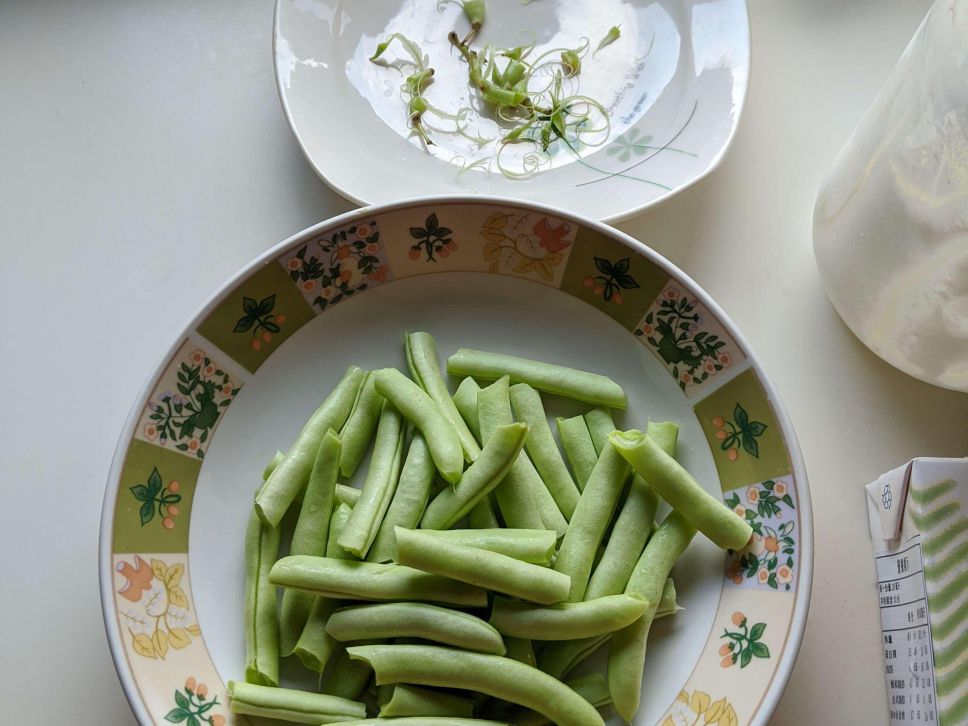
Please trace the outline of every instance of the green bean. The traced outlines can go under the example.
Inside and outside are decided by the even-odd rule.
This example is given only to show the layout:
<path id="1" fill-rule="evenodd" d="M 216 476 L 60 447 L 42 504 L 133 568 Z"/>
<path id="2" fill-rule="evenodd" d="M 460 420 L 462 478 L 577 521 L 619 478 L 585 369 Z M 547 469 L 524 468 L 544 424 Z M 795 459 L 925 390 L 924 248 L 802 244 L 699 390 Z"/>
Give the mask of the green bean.
<path id="1" fill-rule="evenodd" d="M 500 528 L 500 523 L 497 518 L 490 495 L 485 495 L 477 501 L 470 510 L 468 514 L 468 524 L 471 528 L 482 529 Z"/>
<path id="2" fill-rule="evenodd" d="M 473 378 L 467 377 L 462 380 L 452 397 L 453 402 L 464 421 L 479 442 L 480 440 L 480 429 L 478 417 L 478 408 L 477 399 L 480 387 Z"/>
<path id="3" fill-rule="evenodd" d="M 384 400 L 375 388 L 375 379 L 372 372 L 367 372 L 354 401 L 352 409 L 340 433 L 342 442 L 340 465 L 340 472 L 344 478 L 351 478 L 355 472 L 369 447 L 377 427 Z"/>
<path id="4" fill-rule="evenodd" d="M 540 711 L 560 726 L 603 726 L 604 722 L 594 707 L 562 683 L 534 668 L 505 657 L 470 652 L 434 646 L 410 645 L 380 645 L 347 648 L 351 657 L 366 660 L 373 667 L 378 684 L 400 682 L 472 690 Z"/>
<path id="5" fill-rule="evenodd" d="M 230 680 L 227 685 L 230 698 L 230 711 L 234 713 L 264 717 L 299 723 L 317 724 L 339 722 L 356 720 L 365 716 L 365 704 L 344 698 L 284 688 L 269 687 L 238 682 Z"/>
<path id="6" fill-rule="evenodd" d="M 571 576 L 571 590 L 568 601 L 576 602 L 583 599 L 596 554 L 629 472 L 629 464 L 611 447 L 605 447 L 582 493 L 561 544 L 554 568 Z"/>
<path id="7" fill-rule="evenodd" d="M 402 418 L 393 404 L 388 399 L 383 405 L 377 430 L 376 439 L 366 478 L 359 501 L 354 507 L 347 523 L 337 540 L 341 547 L 359 557 L 365 557 L 374 540 L 394 493 L 399 476 L 403 442 L 405 432 Z"/>
<path id="8" fill-rule="evenodd" d="M 331 558 L 353 560 L 359 559 L 358 557 L 344 549 L 338 543 L 338 539 L 352 514 L 352 507 L 346 504 L 340 504 L 334 511 L 331 519 L 328 539 L 326 549 L 326 556 Z"/>
<path id="9" fill-rule="evenodd" d="M 285 457 L 285 453 L 277 450 L 272 459 L 266 466 L 263 472 L 262 477 L 263 481 L 267 480 L 271 474 L 277 467 Z"/>
<path id="10" fill-rule="evenodd" d="M 529 638 L 505 637 L 504 640 L 507 650 L 507 657 L 533 667 L 537 667 L 537 661 L 531 640 Z"/>
<path id="11" fill-rule="evenodd" d="M 608 633 L 594 637 L 550 642 L 539 654 L 539 668 L 544 672 L 560 680 L 565 678 L 574 668 L 593 654 L 603 645 L 611 639 L 612 634 Z"/>
<path id="12" fill-rule="evenodd" d="M 321 440 L 329 429 L 340 430 L 349 414 L 355 397 L 364 377 L 364 371 L 352 365 L 337 385 L 304 426 L 285 458 L 277 465 L 256 495 L 255 510 L 262 521 L 272 527 L 276 527 L 289 507 L 308 481 Z"/>
<path id="13" fill-rule="evenodd" d="M 508 726 L 507 722 L 469 718 L 451 717 L 432 717 L 426 716 L 393 718 L 387 719 L 382 717 L 344 722 L 343 726 L 467 726 Z"/>
<path id="14" fill-rule="evenodd" d="M 366 559 L 375 562 L 387 562 L 393 559 L 395 544 L 393 529 L 396 525 L 409 528 L 416 527 L 427 505 L 435 472 L 434 464 L 423 436 L 418 431 L 412 439 L 406 461 L 401 471 L 396 491 L 384 517 Z"/>
<path id="15" fill-rule="evenodd" d="M 321 685 L 321 692 L 333 696 L 351 699 L 358 699 L 362 694 L 372 674 L 372 669 L 367 663 L 351 658 L 345 649 L 340 649 L 334 663 Z M 360 645 L 371 645 L 381 643 L 377 639 L 359 642 Z"/>
<path id="16" fill-rule="evenodd" d="M 519 453 L 507 474 L 494 491 L 494 496 L 507 527 L 527 529 L 544 528 L 544 523 L 537 509 L 527 476 L 522 470 L 526 454 Z M 514 422 L 509 395 L 509 380 L 506 376 L 478 392 L 478 415 L 482 440 L 486 443 L 499 425 L 507 425 Z"/>
<path id="17" fill-rule="evenodd" d="M 388 701 L 381 706 L 379 714 L 381 719 L 405 717 L 446 717 L 468 719 L 473 717 L 475 705 L 470 699 L 454 694 L 402 684 L 397 684 L 392 687 L 392 694 Z"/>
<path id="18" fill-rule="evenodd" d="M 520 422 L 498 427 L 483 449 L 481 454 L 469 467 L 456 488 L 443 490 L 429 503 L 420 526 L 430 529 L 448 529 L 469 511 L 502 481 L 522 448 L 528 433 L 528 427 Z"/>
<path id="19" fill-rule="evenodd" d="M 619 385 L 606 376 L 508 355 L 461 348 L 448 359 L 447 370 L 452 375 L 463 377 L 468 376 L 486 380 L 495 380 L 504 375 L 509 375 L 513 383 L 525 383 L 539 390 L 593 404 L 623 409 L 628 405 L 625 393 Z"/>
<path id="20" fill-rule="evenodd" d="M 609 439 L 617 450 L 650 485 L 656 493 L 682 514 L 694 527 L 723 549 L 743 550 L 752 535 L 752 528 L 746 521 L 704 489 L 688 471 L 646 434 L 636 430 L 624 432 L 614 432 Z"/>
<path id="21" fill-rule="evenodd" d="M 267 527 L 253 510 L 250 517 L 245 537 L 246 587 L 244 610 L 246 660 L 245 677 L 247 682 L 260 685 L 277 686 L 279 682 L 279 639 L 277 615 L 277 599 L 274 587 L 270 584 L 269 571 L 278 556 L 281 529 Z"/>
<path id="22" fill-rule="evenodd" d="M 439 407 L 457 435 L 464 453 L 464 458 L 469 462 L 475 460 L 481 450 L 475 437 L 463 419 L 450 395 L 440 370 L 435 342 L 432 336 L 425 332 L 405 333 L 405 346 L 409 368 L 414 379 L 420 386 Z"/>
<path id="23" fill-rule="evenodd" d="M 374 372 L 376 390 L 393 403 L 406 419 L 412 423 L 423 434 L 437 469 L 448 483 L 455 485 L 460 480 L 463 470 L 463 451 L 460 440 L 438 404 L 419 386 L 399 371 L 392 368 L 385 368 Z"/>
<path id="24" fill-rule="evenodd" d="M 592 470 L 597 460 L 598 456 L 583 416 L 579 415 L 569 418 L 557 418 L 556 422 L 561 442 L 579 490 L 583 491 Z"/>
<path id="25" fill-rule="evenodd" d="M 615 523 L 602 558 L 592 574 L 585 595 L 585 600 L 622 593 L 652 530 L 645 524 L 653 521 L 658 507 L 658 497 L 642 477 L 635 475 Z M 669 455 L 674 454 L 678 435 L 678 426 L 673 423 L 659 423 L 649 422 L 648 435 Z"/>
<path id="26" fill-rule="evenodd" d="M 540 396 L 536 390 L 527 384 L 518 384 L 510 387 L 510 399 L 516 418 L 528 424 L 531 428 L 526 444 L 527 452 L 565 518 L 570 520 L 578 501 L 580 494 L 562 458 L 548 423 Z"/>
<path id="27" fill-rule="evenodd" d="M 425 534 L 446 541 L 499 553 L 522 561 L 540 565 L 549 565 L 555 550 L 556 536 L 553 531 L 542 529 L 526 529 L 494 528 L 483 529 L 422 530 Z"/>
<path id="28" fill-rule="evenodd" d="M 678 605 L 676 587 L 673 579 L 669 577 L 664 584 L 660 602 L 656 613 L 655 618 L 663 617 L 674 614 L 682 608 Z"/>
<path id="29" fill-rule="evenodd" d="M 337 599 L 371 600 L 375 601 L 404 600 L 433 601 L 471 607 L 484 607 L 487 601 L 486 593 L 480 588 L 401 565 L 373 563 L 307 556 L 288 556 L 276 561 L 268 578 L 273 585 L 309 591 Z"/>
<path id="30" fill-rule="evenodd" d="M 595 672 L 573 678 L 563 682 L 570 688 L 598 709 L 611 703 L 611 697 L 608 691 L 607 680 L 603 674 Z M 508 715 L 515 726 L 543 726 L 551 722 L 544 715 L 529 709 L 516 708 Z"/>
<path id="31" fill-rule="evenodd" d="M 357 488 L 341 484 L 337 484 L 335 491 L 336 501 L 341 504 L 346 504 L 352 508 L 358 502 L 361 495 L 361 490 Z"/>
<path id="32" fill-rule="evenodd" d="M 567 598 L 570 582 L 567 576 L 545 567 L 523 562 L 501 554 L 458 544 L 435 537 L 418 530 L 407 530 L 397 527 L 397 561 L 406 565 L 488 589 L 545 604 L 559 602 Z"/>
<path id="33" fill-rule="evenodd" d="M 340 440 L 334 430 L 329 430 L 320 444 L 305 492 L 297 521 L 292 535 L 289 554 L 325 556 L 339 462 Z M 285 591 L 282 596 L 279 613 L 280 652 L 283 657 L 291 654 L 307 620 L 314 598 L 311 594 L 293 591 Z"/>
<path id="34" fill-rule="evenodd" d="M 587 601 L 546 606 L 540 606 L 499 597 L 494 599 L 490 622 L 501 634 L 515 637 L 528 637 L 548 641 L 588 638 L 614 632 L 632 623 L 644 613 L 649 605 L 641 596 L 618 594 Z"/>
<path id="35" fill-rule="evenodd" d="M 615 422 L 609 409 L 598 407 L 588 411 L 583 417 L 585 422 L 597 454 L 600 455 L 602 450 L 608 442 L 608 436 L 611 432 L 616 430 Z"/>
<path id="36" fill-rule="evenodd" d="M 626 592 L 642 595 L 652 606 L 637 621 L 613 635 L 608 662 L 608 674 L 609 688 L 617 712 L 629 722 L 638 709 L 648 634 L 668 576 L 675 562 L 688 546 L 697 531 L 678 510 L 673 510 L 660 525 L 646 546 L 626 587 Z"/>
<path id="37" fill-rule="evenodd" d="M 340 642 L 376 638 L 383 639 L 406 637 L 420 638 L 471 650 L 505 655 L 506 648 L 500 634 L 488 623 L 472 615 L 454 610 L 428 604 L 408 602 L 353 606 L 339 610 L 329 620 L 327 631 Z"/>

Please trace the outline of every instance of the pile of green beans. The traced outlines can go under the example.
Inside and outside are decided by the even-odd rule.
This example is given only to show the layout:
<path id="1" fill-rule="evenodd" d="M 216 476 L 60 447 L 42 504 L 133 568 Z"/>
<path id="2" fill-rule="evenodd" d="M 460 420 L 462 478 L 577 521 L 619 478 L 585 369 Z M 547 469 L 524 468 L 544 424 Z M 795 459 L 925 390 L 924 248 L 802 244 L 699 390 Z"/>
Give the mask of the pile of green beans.
<path id="1" fill-rule="evenodd" d="M 285 451 L 277 451 L 263 471 L 245 537 L 244 680 L 228 684 L 232 712 L 311 724 L 544 724 L 601 726 L 605 707 L 630 721 L 638 709 L 647 640 L 653 620 L 679 611 L 670 572 L 698 531 L 724 548 L 741 549 L 750 537 L 749 525 L 709 493 L 675 459 L 678 425 L 651 421 L 644 430 L 618 431 L 610 409 L 624 409 L 628 398 L 619 384 L 603 375 L 499 353 L 460 349 L 447 361 L 446 372 L 463 379 L 451 395 L 431 335 L 414 331 L 404 336 L 408 374 L 390 367 L 366 372 L 352 365 Z M 319 678 L 319 693 L 280 687 L 280 658 L 292 656 Z M 544 396 L 551 394 L 597 406 L 576 417 L 556 419 L 557 439 L 549 423 Z M 576 666 L 607 644 L 608 671 L 570 677 Z M 656 524 L 660 499 L 672 506 L 672 513 Z M 351 481 L 359 469 L 362 487 Z"/>

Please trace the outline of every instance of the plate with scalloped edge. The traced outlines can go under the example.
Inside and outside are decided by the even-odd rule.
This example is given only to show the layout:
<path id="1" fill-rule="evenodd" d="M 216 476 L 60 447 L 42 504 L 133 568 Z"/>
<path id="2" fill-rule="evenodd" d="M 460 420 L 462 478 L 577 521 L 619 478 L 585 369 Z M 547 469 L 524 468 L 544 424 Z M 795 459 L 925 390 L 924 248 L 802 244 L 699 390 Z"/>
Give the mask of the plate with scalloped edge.
<path id="1" fill-rule="evenodd" d="M 637 724 L 764 724 L 778 701 L 796 658 L 809 603 L 813 544 L 809 490 L 793 429 L 768 378 L 738 330 L 716 303 L 686 275 L 647 247 L 613 228 L 549 207 L 490 197 L 450 196 L 361 209 L 316 225 L 272 248 L 222 285 L 173 343 L 139 393 L 119 440 L 105 494 L 100 541 L 101 594 L 106 629 L 120 679 L 140 723 L 242 723 L 229 712 L 225 682 L 243 676 L 243 541 L 247 516 L 264 467 L 278 449 L 286 450 L 310 413 L 349 365 L 406 368 L 402 332 L 425 329 L 435 336 L 442 359 L 461 346 L 504 351 L 608 374 L 629 394 L 629 410 L 615 413 L 618 427 L 642 427 L 650 420 L 673 420 L 681 426 L 677 456 L 707 489 L 748 521 L 756 534 L 741 552 L 723 552 L 698 535 L 673 571 L 683 612 L 657 621 L 652 632 Z M 570 415 L 588 408 L 546 396 L 550 415 Z M 282 675 L 287 683 L 313 687 L 296 663 L 285 662 Z"/>
<path id="2" fill-rule="evenodd" d="M 311 166 L 335 191 L 360 204 L 385 203 L 419 195 L 461 192 L 500 195 L 563 207 L 590 218 L 614 222 L 658 204 L 701 180 L 719 164 L 737 128 L 746 93 L 750 60 L 750 37 L 745 0 L 610 0 L 594 3 L 487 0 L 485 22 L 472 47 L 510 47 L 533 42 L 529 87 L 534 92 L 549 88 L 560 68 L 560 48 L 586 49 L 579 74 L 563 80 L 563 91 L 553 100 L 549 92 L 537 97 L 548 107 L 578 109 L 565 119 L 566 133 L 544 150 L 539 122 L 527 132 L 534 140 L 503 145 L 499 141 L 521 121 L 502 122 L 469 86 L 467 65 L 446 39 L 451 28 L 463 35 L 469 26 L 458 2 L 396 3 L 392 2 L 344 3 L 333 0 L 276 0 L 274 55 L 278 90 L 288 122 Z M 413 41 L 435 76 L 422 96 L 434 108 L 423 117 L 433 144 L 426 146 L 412 131 L 403 83 L 412 69 L 405 49 L 395 40 L 381 58 L 396 68 L 369 62 L 378 44 L 395 32 Z M 620 28 L 616 42 L 595 51 L 613 25 Z M 601 105 L 601 114 L 582 105 L 582 96 Z"/>

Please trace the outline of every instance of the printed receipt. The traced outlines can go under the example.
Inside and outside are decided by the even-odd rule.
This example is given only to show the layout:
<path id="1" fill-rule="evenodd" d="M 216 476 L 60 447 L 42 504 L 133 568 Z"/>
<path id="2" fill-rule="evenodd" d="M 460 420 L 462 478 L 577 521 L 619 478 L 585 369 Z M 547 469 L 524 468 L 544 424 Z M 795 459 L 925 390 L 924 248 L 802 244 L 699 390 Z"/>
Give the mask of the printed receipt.
<path id="1" fill-rule="evenodd" d="M 920 535 L 915 535 L 893 549 L 875 551 L 875 558 L 890 718 L 892 726 L 900 724 L 938 724 L 934 672 L 934 654 L 929 620 L 927 594 L 924 578 Z"/>

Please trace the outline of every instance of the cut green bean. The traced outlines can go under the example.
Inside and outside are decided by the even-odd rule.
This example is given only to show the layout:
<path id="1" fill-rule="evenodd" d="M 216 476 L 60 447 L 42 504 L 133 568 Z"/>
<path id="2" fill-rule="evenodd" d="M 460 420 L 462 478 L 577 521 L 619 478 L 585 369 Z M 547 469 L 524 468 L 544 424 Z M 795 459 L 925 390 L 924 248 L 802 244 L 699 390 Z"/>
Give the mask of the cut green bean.
<path id="1" fill-rule="evenodd" d="M 271 569 L 278 556 L 281 529 L 267 527 L 253 510 L 250 516 L 245 538 L 246 584 L 244 610 L 246 662 L 245 678 L 248 683 L 269 686 L 277 686 L 279 682 L 279 637 L 277 615 L 277 599 L 275 589 L 269 579 Z"/>
<path id="2" fill-rule="evenodd" d="M 361 495 L 361 490 L 357 488 L 341 484 L 337 484 L 335 492 L 336 500 L 339 504 L 346 504 L 352 508 L 358 502 Z"/>
<path id="3" fill-rule="evenodd" d="M 682 609 L 678 604 L 675 584 L 673 579 L 669 577 L 664 584 L 659 606 L 656 612 L 655 618 L 658 618 L 672 615 Z"/>
<path id="4" fill-rule="evenodd" d="M 544 528 L 544 523 L 537 509 L 526 475 L 522 470 L 525 453 L 519 453 L 507 474 L 494 491 L 494 497 L 507 527 L 527 529 Z M 506 376 L 478 392 L 478 416 L 482 441 L 486 443 L 498 426 L 511 424 L 514 420 L 509 395 L 509 380 Z M 533 435 L 533 428 L 528 438 Z"/>
<path id="5" fill-rule="evenodd" d="M 339 463 L 340 439 L 333 430 L 329 430 L 321 442 L 302 502 L 299 515 L 291 540 L 289 554 L 325 556 Z M 279 635 L 281 656 L 291 655 L 306 622 L 315 597 L 311 594 L 297 591 L 284 591 L 282 597 L 279 612 Z"/>
<path id="6" fill-rule="evenodd" d="M 329 429 L 339 430 L 347 419 L 365 374 L 361 369 L 351 366 L 337 385 L 304 426 L 285 458 L 277 465 L 256 495 L 255 510 L 262 521 L 272 527 L 276 527 L 289 507 L 306 485 L 312 469 L 320 443 Z"/>
<path id="7" fill-rule="evenodd" d="M 361 697 L 372 675 L 372 669 L 367 663 L 351 658 L 345 649 L 340 649 L 332 666 L 327 673 L 321 685 L 321 692 L 332 696 L 356 700 Z M 367 645 L 376 644 L 380 642 L 375 640 L 363 641 L 359 645 Z"/>
<path id="8" fill-rule="evenodd" d="M 556 422 L 561 442 L 579 490 L 583 491 L 592 470 L 597 460 L 598 456 L 583 416 L 579 415 L 569 418 L 557 418 Z"/>
<path id="9" fill-rule="evenodd" d="M 508 726 L 507 721 L 497 721 L 481 719 L 453 717 L 439 716 L 435 717 L 431 716 L 405 717 L 387 719 L 382 717 L 344 722 L 343 726 Z"/>
<path id="10" fill-rule="evenodd" d="M 653 490 L 676 510 L 681 512 L 688 521 L 717 545 L 725 549 L 743 550 L 752 535 L 752 528 L 745 520 L 704 489 L 692 475 L 650 437 L 640 430 L 612 433 L 610 440 L 616 449 L 649 484 Z"/>
<path id="11" fill-rule="evenodd" d="M 603 707 L 611 703 L 611 697 L 608 691 L 607 680 L 603 674 L 595 672 L 575 677 L 566 681 L 565 684 L 583 698 L 597 708 Z M 517 726 L 543 726 L 551 722 L 544 715 L 529 709 L 516 708 L 511 711 L 508 718 Z"/>
<path id="12" fill-rule="evenodd" d="M 417 530 L 407 530 L 397 527 L 397 561 L 409 566 L 488 589 L 544 604 L 550 604 L 564 600 L 568 594 L 570 581 L 567 576 L 548 568 L 520 561 L 502 554 L 449 542 Z"/>
<path id="13" fill-rule="evenodd" d="M 379 714 L 381 719 L 394 719 L 402 717 L 446 717 L 468 719 L 474 717 L 475 703 L 467 698 L 455 694 L 403 684 L 397 684 L 392 687 L 392 696 L 381 706 Z"/>
<path id="14" fill-rule="evenodd" d="M 565 518 L 570 520 L 578 501 L 580 493 L 567 468 L 552 434 L 540 396 L 536 390 L 527 384 L 517 384 L 510 388 L 510 400 L 517 420 L 527 423 L 531 429 L 526 444 L 526 449 L 541 477 Z"/>
<path id="15" fill-rule="evenodd" d="M 503 640 L 497 630 L 486 622 L 472 615 L 454 610 L 424 603 L 401 602 L 382 604 L 353 606 L 339 610 L 330 617 L 327 629 L 329 633 L 339 641 L 350 641 L 368 639 L 387 639 L 405 637 L 420 638 L 470 650 L 504 655 L 506 650 Z"/>
<path id="16" fill-rule="evenodd" d="M 442 411 L 441 407 L 419 386 L 398 370 L 391 368 L 385 368 L 374 372 L 376 390 L 394 404 L 404 417 L 414 425 L 423 435 L 438 470 L 447 482 L 454 485 L 460 480 L 463 470 L 464 457 L 461 443 L 454 429 Z"/>
<path id="17" fill-rule="evenodd" d="M 539 390 L 592 404 L 624 409 L 627 405 L 626 394 L 618 384 L 606 376 L 510 355 L 461 348 L 448 359 L 447 368 L 449 374 L 457 376 L 468 376 L 491 381 L 508 374 L 514 383 L 525 383 Z"/>
<path id="18" fill-rule="evenodd" d="M 583 417 L 597 454 L 600 455 L 602 450 L 608 443 L 608 437 L 616 428 L 614 420 L 610 410 L 601 407 L 597 407 L 588 411 Z"/>
<path id="19" fill-rule="evenodd" d="M 285 453 L 277 450 L 270 462 L 266 466 L 263 472 L 262 477 L 263 481 L 267 480 L 271 474 L 277 467 L 285 457 Z"/>
<path id="20" fill-rule="evenodd" d="M 495 528 L 483 529 L 422 530 L 426 534 L 444 541 L 482 549 L 506 555 L 515 559 L 540 565 L 549 565 L 555 550 L 556 536 L 553 531 L 542 529 L 524 529 Z"/>
<path id="21" fill-rule="evenodd" d="M 395 544 L 393 529 L 396 525 L 411 529 L 417 526 L 428 502 L 435 472 L 435 466 L 423 436 L 417 431 L 411 441 L 409 451 L 401 472 L 393 498 L 381 523 L 375 539 L 365 559 L 374 562 L 387 562 L 393 559 Z"/>
<path id="22" fill-rule="evenodd" d="M 499 528 L 501 525 L 496 515 L 491 496 L 487 495 L 479 499 L 473 506 L 468 514 L 468 524 L 471 528 L 482 529 L 486 529 Z"/>
<path id="23" fill-rule="evenodd" d="M 359 501 L 353 508 L 351 516 L 337 539 L 338 544 L 346 550 L 359 557 L 365 557 L 375 538 L 393 496 L 399 478 L 403 441 L 405 433 L 402 416 L 388 399 L 383 405 L 377 430 L 373 452 Z"/>
<path id="24" fill-rule="evenodd" d="M 558 571 L 571 576 L 571 591 L 568 599 L 572 602 L 581 601 L 584 596 L 596 554 L 629 472 L 629 464 L 611 447 L 605 447 L 582 493 L 561 544 L 554 568 Z"/>
<path id="25" fill-rule="evenodd" d="M 633 478 L 626 498 L 616 519 L 602 558 L 591 576 L 584 599 L 591 599 L 623 592 L 651 532 L 650 524 L 654 519 L 659 504 L 658 497 L 644 479 L 636 474 Z M 674 454 L 678 436 L 678 425 L 669 422 L 661 423 L 649 422 L 648 435 L 670 456 Z"/>
<path id="26" fill-rule="evenodd" d="M 464 453 L 464 458 L 469 462 L 475 460 L 481 450 L 474 435 L 463 419 L 450 395 L 440 370 L 436 346 L 433 337 L 425 332 L 405 333 L 405 346 L 408 364 L 413 378 L 439 407 L 457 435 Z"/>
<path id="27" fill-rule="evenodd" d="M 351 657 L 367 661 L 374 669 L 377 684 L 403 682 L 425 685 L 473 690 L 539 711 L 560 726 L 604 726 L 604 722 L 594 707 L 564 684 L 534 668 L 505 657 L 470 652 L 434 646 L 410 645 L 377 645 L 352 647 L 347 649 Z"/>
<path id="28" fill-rule="evenodd" d="M 448 529 L 468 512 L 503 480 L 523 446 L 528 433 L 528 427 L 520 422 L 498 427 L 483 449 L 481 455 L 468 468 L 457 487 L 440 492 L 429 504 L 422 519 L 421 527 L 431 529 Z"/>
<path id="29" fill-rule="evenodd" d="M 326 556 L 332 558 L 338 559 L 357 560 L 359 558 L 341 547 L 337 541 L 352 514 L 352 507 L 346 504 L 340 504 L 334 511 L 331 519 L 329 533 L 326 550 Z"/>
<path id="30" fill-rule="evenodd" d="M 533 667 L 537 667 L 537 662 L 533 646 L 531 640 L 525 637 L 505 637 L 504 640 L 507 650 L 507 657 Z"/>
<path id="31" fill-rule="evenodd" d="M 486 593 L 478 587 L 398 564 L 382 564 L 307 556 L 287 556 L 277 561 L 268 576 L 273 585 L 313 592 L 330 598 L 378 601 L 406 600 L 429 601 L 472 607 L 484 607 L 487 601 Z"/>
<path id="32" fill-rule="evenodd" d="M 646 546 L 626 587 L 626 592 L 642 595 L 652 605 L 637 621 L 613 635 L 608 662 L 608 674 L 609 688 L 616 710 L 626 721 L 630 721 L 638 710 L 648 634 L 668 576 L 676 561 L 686 549 L 697 531 L 679 511 L 673 510 L 660 525 Z"/>
<path id="33" fill-rule="evenodd" d="M 500 597 L 494 599 L 490 622 L 501 634 L 516 637 L 528 637 L 546 641 L 569 640 L 577 638 L 588 638 L 612 633 L 634 622 L 645 612 L 649 604 L 639 595 L 618 594 L 582 602 L 564 603 L 548 606 L 540 606 Z"/>
<path id="34" fill-rule="evenodd" d="M 262 686 L 232 681 L 228 681 L 227 688 L 230 698 L 230 709 L 233 713 L 271 718 L 291 722 L 313 724 L 330 723 L 356 720 L 365 716 L 365 704 L 344 698 L 292 689 Z"/>
<path id="35" fill-rule="evenodd" d="M 564 679 L 573 669 L 593 654 L 613 636 L 609 633 L 594 637 L 550 642 L 539 654 L 539 668 L 544 672 L 560 680 Z"/>
<path id="36" fill-rule="evenodd" d="M 480 440 L 480 429 L 478 417 L 477 399 L 480 387 L 473 378 L 467 377 L 462 380 L 452 398 L 454 404 L 466 424 L 479 442 Z"/>
<path id="37" fill-rule="evenodd" d="M 384 400 L 375 388 L 375 379 L 372 372 L 367 372 L 354 401 L 352 409 L 340 433 L 342 444 L 340 464 L 340 474 L 347 479 L 351 478 L 355 472 L 369 447 L 377 427 Z"/>

